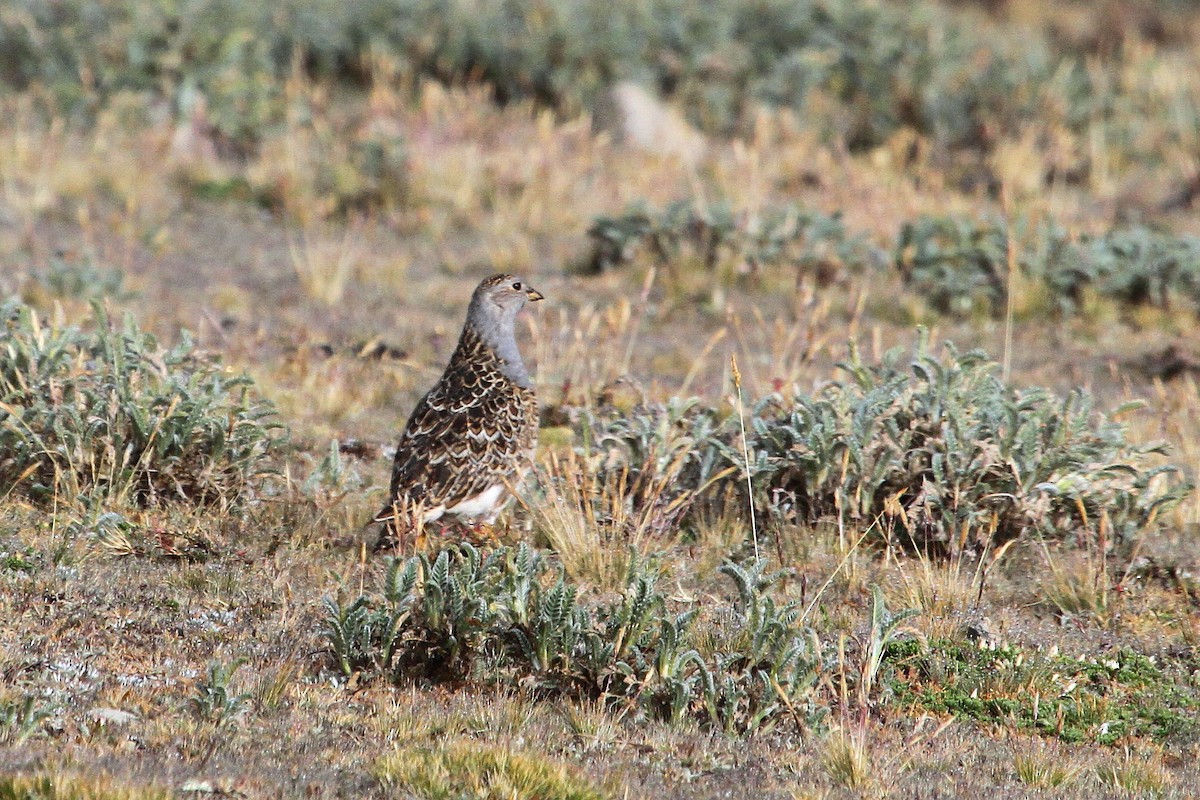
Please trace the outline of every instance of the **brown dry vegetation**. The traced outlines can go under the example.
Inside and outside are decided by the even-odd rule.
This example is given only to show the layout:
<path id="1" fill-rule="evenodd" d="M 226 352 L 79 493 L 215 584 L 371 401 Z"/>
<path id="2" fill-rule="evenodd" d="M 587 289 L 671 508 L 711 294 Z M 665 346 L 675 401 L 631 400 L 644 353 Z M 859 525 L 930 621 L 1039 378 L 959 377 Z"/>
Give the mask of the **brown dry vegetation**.
<path id="1" fill-rule="evenodd" d="M 322 598 L 349 600 L 378 586 L 381 570 L 362 524 L 382 500 L 390 449 L 409 409 L 442 370 L 477 279 L 494 271 L 520 271 L 548 297 L 523 320 L 522 344 L 547 409 L 538 467 L 558 488 L 509 512 L 501 539 L 554 548 L 590 603 L 620 590 L 629 548 L 658 556 L 670 604 L 702 609 L 696 627 L 718 637 L 733 594 L 715 569 L 727 558 L 745 563 L 754 547 L 745 499 L 734 491 L 697 503 L 686 527 L 627 518 L 626 485 L 589 471 L 569 422 L 583 410 L 623 409 L 693 394 L 721 410 L 738 408 L 730 365 L 737 360 L 745 406 L 773 391 L 809 391 L 834 378 L 854 343 L 870 363 L 926 325 L 933 341 L 986 349 L 1011 385 L 1092 390 L 1104 412 L 1139 397 L 1146 407 L 1121 415 L 1133 442 L 1167 441 L 1170 460 L 1194 476 L 1200 464 L 1199 336 L 1193 307 L 1128 306 L 1094 295 L 1079 314 L 1055 315 L 1038 286 L 1010 285 L 1011 315 L 939 316 L 891 270 L 821 280 L 810 274 L 686 260 L 669 271 L 645 251 L 601 275 L 586 275 L 592 222 L 641 200 L 655 208 L 684 197 L 723 201 L 747 216 L 784 202 L 842 217 L 846 227 L 889 251 L 902 224 L 924 214 L 1056 221 L 1074 233 L 1102 233 L 1132 217 L 1174 234 L 1200 234 L 1194 202 L 1162 204 L 1200 169 L 1200 134 L 1170 120 L 1140 132 L 1144 160 L 1107 145 L 1103 121 L 1080 133 L 1058 126 L 1053 109 L 976 157 L 944 152 L 903 127 L 877 146 L 851 152 L 790 110 L 756 109 L 733 138 L 714 137 L 696 166 L 619 144 L 580 111 L 554 112 L 520 98 L 498 107 L 487 87 L 417 78 L 379 57 L 363 89 L 294 72 L 285 85 L 287 117 L 247 154 L 226 154 L 203 131 L 132 92 L 105 98 L 88 118 L 63 113 L 44 86 L 0 94 L 0 299 L 18 295 L 44 318 L 86 325 L 92 298 L 172 343 L 184 329 L 230 370 L 245 370 L 290 431 L 291 449 L 275 454 L 268 488 L 237 504 L 126 503 L 108 510 L 70 496 L 35 501 L 17 487 L 0 500 L 0 797 L 129 798 L 207 794 L 252 797 L 893 797 L 1197 797 L 1200 789 L 1200 498 L 1191 494 L 1124 553 L 1107 547 L 1097 519 L 1066 543 L 1025 537 L 997 550 L 938 559 L 881 544 L 865 520 L 844 527 L 762 514 L 756 537 L 769 566 L 795 570 L 776 591 L 800 603 L 830 655 L 819 690 L 830 715 L 815 727 L 790 714 L 764 732 L 726 736 L 691 718 L 670 724 L 623 697 L 550 692 L 533 681 L 399 679 L 339 672 L 324 636 Z M 1136 1 L 1051 11 L 1018 2 L 946 6 L 1014 37 L 1022 24 L 1052 31 L 1097 63 L 1121 47 L 1124 78 L 1143 92 L 1200 99 L 1200 16 Z M 1106 693 L 1079 697 L 1079 722 L 1024 724 L 1020 703 L 1069 699 L 1096 664 L 1132 655 L 1154 659 L 1104 677 Z M 871 590 L 878 584 L 891 609 L 921 609 L 878 673 L 867 676 Z M 404 147 L 394 185 L 361 187 L 352 171 L 352 145 L 370 140 Z M 319 473 L 332 439 L 341 444 L 340 473 Z M 1103 726 L 1116 719 L 1150 721 L 1110 737 Z M 583 498 L 595 496 L 610 522 L 603 533 Z M 126 524 L 109 531 L 98 520 L 101 510 L 119 511 Z M 1051 178 L 1086 160 L 1084 178 Z M 1171 351 L 1177 371 L 1155 367 Z M 1000 652 L 980 668 L 974 654 Z"/>

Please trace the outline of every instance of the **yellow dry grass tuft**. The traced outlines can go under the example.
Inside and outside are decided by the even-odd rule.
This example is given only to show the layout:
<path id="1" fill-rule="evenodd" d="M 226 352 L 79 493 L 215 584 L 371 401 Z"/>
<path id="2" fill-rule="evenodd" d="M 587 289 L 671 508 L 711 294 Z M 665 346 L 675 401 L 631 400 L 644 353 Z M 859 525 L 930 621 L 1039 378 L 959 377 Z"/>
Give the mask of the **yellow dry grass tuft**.
<path id="1" fill-rule="evenodd" d="M 1016 775 L 1023 784 L 1039 789 L 1053 789 L 1069 786 L 1075 783 L 1083 772 L 1083 767 L 1079 764 L 1063 760 L 1060 755 L 1041 752 L 1014 755 L 1013 764 Z"/>
<path id="2" fill-rule="evenodd" d="M 376 762 L 374 774 L 386 788 L 403 793 L 409 797 L 431 800 L 466 796 L 483 800 L 539 800 L 546 797 L 561 800 L 601 800 L 605 795 L 588 781 L 574 774 L 565 766 L 551 761 L 543 756 L 524 753 L 505 747 L 466 741 L 427 747 L 398 749 Z"/>
<path id="3" fill-rule="evenodd" d="M 86 777 L 64 771 L 42 771 L 28 775 L 0 776 L 0 800 L 167 800 L 174 795 L 169 791 L 150 786 L 141 787 L 123 784 L 104 776 L 90 775 Z"/>
<path id="4" fill-rule="evenodd" d="M 651 505 L 639 508 L 631 492 L 631 482 L 623 471 L 614 471 L 602 476 L 572 450 L 563 455 L 551 455 L 538 483 L 544 495 L 528 505 L 535 533 L 553 547 L 570 577 L 604 589 L 623 589 L 631 560 L 669 549 L 678 543 L 681 533 L 675 526 L 665 531 L 656 523 L 661 510 Z"/>
<path id="5" fill-rule="evenodd" d="M 871 789 L 876 788 L 877 778 L 872 768 L 872 757 L 867 744 L 865 732 L 861 731 L 854 733 L 840 728 L 831 732 L 823 744 L 821 762 L 830 779 L 837 785 L 866 794 L 872 794 Z"/>
<path id="6" fill-rule="evenodd" d="M 1135 796 L 1151 798 L 1160 797 L 1171 782 L 1161 764 L 1161 752 L 1153 751 L 1140 753 L 1127 747 L 1121 756 L 1112 758 L 1100 766 L 1096 768 L 1096 775 L 1103 785 L 1112 789 L 1128 792 Z"/>
<path id="7" fill-rule="evenodd" d="M 963 616 L 972 607 L 977 595 L 977 574 L 959 559 L 936 560 L 921 554 L 898 562 L 884 591 L 892 608 L 919 608 L 923 613 L 913 622 L 927 638 L 951 637 L 962 627 Z"/>

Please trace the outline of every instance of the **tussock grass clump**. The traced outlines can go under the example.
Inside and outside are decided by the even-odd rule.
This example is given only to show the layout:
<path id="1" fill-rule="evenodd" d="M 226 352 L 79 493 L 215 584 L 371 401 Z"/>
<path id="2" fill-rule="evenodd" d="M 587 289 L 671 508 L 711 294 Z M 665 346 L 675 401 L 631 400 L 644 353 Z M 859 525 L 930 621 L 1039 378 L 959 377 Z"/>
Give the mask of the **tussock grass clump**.
<path id="1" fill-rule="evenodd" d="M 1068 553 L 1065 558 L 1056 559 L 1047 546 L 1042 548 L 1048 570 L 1038 579 L 1039 595 L 1065 619 L 1081 616 L 1090 616 L 1103 621 L 1108 620 L 1112 609 L 1109 575 L 1103 557 L 1090 551 Z"/>
<path id="2" fill-rule="evenodd" d="M 101 304 L 95 302 L 92 328 L 85 330 L 59 322 L 43 323 L 29 306 L 13 301 L 0 306 L 0 479 L 0 495 L 18 491 L 38 502 L 66 499 L 149 505 L 172 500 L 204 505 L 237 503 L 253 491 L 255 480 L 271 468 L 269 459 L 282 442 L 272 405 L 254 395 L 249 377 L 229 373 L 195 352 L 186 334 L 175 348 L 163 348 L 128 316 L 117 326 Z"/>
<path id="3" fill-rule="evenodd" d="M 544 476 L 539 485 L 543 495 L 530 508 L 536 530 L 557 553 L 568 575 L 577 580 L 586 581 L 597 586 L 619 589 L 631 559 L 655 545 L 663 545 L 662 538 L 654 536 L 652 514 L 643 514 L 624 494 L 626 486 L 614 477 L 603 481 L 595 472 L 573 469 L 575 458 L 567 458 L 566 474 Z M 555 459 L 550 468 L 557 474 L 561 463 Z"/>
<path id="4" fill-rule="evenodd" d="M 140 787 L 122 786 L 108 779 L 92 777 L 87 778 L 61 773 L 44 772 L 26 776 L 0 776 L 0 800 L 166 800 L 173 795 L 168 791 L 152 787 Z"/>
<path id="5" fill-rule="evenodd" d="M 1049 755 L 1040 753 L 1014 755 L 1014 770 L 1019 780 L 1025 785 L 1042 789 L 1050 789 L 1069 786 L 1078 779 L 1083 770 L 1081 765 L 1063 761 L 1061 754 Z"/>
<path id="6" fill-rule="evenodd" d="M 1154 754 L 1139 754 L 1127 748 L 1122 758 L 1113 760 L 1096 768 L 1096 775 L 1102 785 L 1116 790 L 1120 790 L 1144 797 L 1160 797 L 1169 784 L 1169 778 L 1158 762 L 1162 759 Z"/>
<path id="7" fill-rule="evenodd" d="M 872 770 L 872 759 L 865 742 L 865 736 L 839 729 L 830 734 L 825 743 L 821 755 L 821 762 L 831 779 L 837 784 L 853 790 L 865 790 L 876 778 Z"/>
<path id="8" fill-rule="evenodd" d="M 385 787 L 405 792 L 405 796 L 420 798 L 472 797 L 481 800 L 510 800 L 514 798 L 553 798 L 557 800 L 601 800 L 606 796 L 583 778 L 575 775 L 564 766 L 551 762 L 541 755 L 524 753 L 492 745 L 468 742 L 456 742 L 430 747 L 398 749 L 379 760 L 373 772 Z"/>

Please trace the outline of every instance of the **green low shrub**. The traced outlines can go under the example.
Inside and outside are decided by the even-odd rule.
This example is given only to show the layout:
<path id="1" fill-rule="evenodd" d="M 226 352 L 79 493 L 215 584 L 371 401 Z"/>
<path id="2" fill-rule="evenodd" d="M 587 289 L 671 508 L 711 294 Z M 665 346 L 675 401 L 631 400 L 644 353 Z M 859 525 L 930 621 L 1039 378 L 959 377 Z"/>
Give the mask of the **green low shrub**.
<path id="1" fill-rule="evenodd" d="M 721 414 L 696 399 L 672 398 L 665 403 L 639 407 L 630 415 L 611 410 L 582 415 L 587 429 L 580 456 L 600 456 L 593 465 L 597 485 L 604 486 L 611 480 L 619 485 L 619 494 L 629 505 L 627 516 L 647 520 L 646 534 L 662 534 L 676 526 L 702 494 L 733 473 L 717 446 L 721 443 L 727 423 Z M 594 517 L 601 519 L 611 514 L 602 507 L 610 498 L 594 497 Z"/>
<path id="2" fill-rule="evenodd" d="M 90 329 L 40 321 L 33 309 L 15 300 L 0 306 L 0 478 L 0 497 L 17 490 L 39 503 L 60 500 L 147 505 L 175 501 L 204 505 L 237 503 L 250 495 L 283 441 L 272 405 L 255 395 L 249 377 L 224 370 L 217 363 L 196 353 L 186 333 L 176 347 L 163 348 L 128 316 L 117 326 L 100 303 L 93 303 L 94 317 Z"/>
<path id="3" fill-rule="evenodd" d="M 1163 233 L 1139 226 L 1114 229 L 1102 235 L 1073 238 L 1050 224 L 1035 231 L 1025 231 L 1023 225 L 1014 225 L 1011 231 L 1003 222 L 959 217 L 922 216 L 903 225 L 892 259 L 906 286 L 937 311 L 965 318 L 980 313 L 997 318 L 1005 314 L 1009 288 L 1009 246 L 1013 247 L 1014 264 L 1022 280 L 1042 287 L 1059 313 L 1078 313 L 1089 294 L 1126 306 L 1154 306 L 1169 310 L 1178 299 L 1187 302 L 1195 312 L 1200 312 L 1200 238 Z"/>
<path id="4" fill-rule="evenodd" d="M 1061 399 L 1045 389 L 1014 390 L 996 378 L 997 365 L 979 352 L 960 354 L 949 344 L 940 358 L 931 353 L 924 333 L 907 360 L 902 349 L 892 350 L 879 365 L 867 366 L 856 355 L 842 366 L 850 378 L 821 387 L 814 395 L 767 399 L 757 407 L 753 423 L 754 481 L 760 492 L 785 500 L 807 519 L 843 514 L 866 525 L 877 519 L 902 542 L 935 549 L 951 548 L 965 533 L 1004 542 L 1031 531 L 1060 539 L 1105 525 L 1111 541 L 1131 545 L 1164 511 L 1180 502 L 1192 488 L 1175 466 L 1155 464 L 1163 445 L 1137 446 L 1127 442 L 1123 426 L 1095 413 L 1090 395 L 1079 389 Z"/>
<path id="5" fill-rule="evenodd" d="M 788 717 L 805 726 L 818 725 L 828 708 L 816 696 L 826 657 L 814 633 L 802 625 L 799 603 L 776 603 L 768 589 L 782 574 L 763 575 L 761 564 L 749 569 L 728 563 L 722 570 L 738 588 L 738 600 L 728 610 L 729 625 L 708 630 L 703 638 L 692 632 L 700 608 L 671 612 L 653 564 L 632 560 L 625 588 L 618 599 L 589 605 L 580 599 L 581 589 L 543 554 L 524 545 L 483 553 L 466 543 L 426 556 L 389 560 L 379 593 L 359 597 L 347 605 L 326 598 L 324 632 L 334 664 L 347 676 L 362 670 L 379 672 L 396 679 L 420 676 L 435 680 L 489 679 L 537 685 L 541 691 L 588 697 L 628 698 L 649 715 L 674 721 L 691 718 L 732 734 L 765 729 Z"/>
<path id="6" fill-rule="evenodd" d="M 918 294 L 932 308 L 942 313 L 967 316 L 980 311 L 999 317 L 1004 311 L 1007 294 L 1008 233 L 1003 225 L 989 222 L 980 223 L 964 218 L 922 216 L 903 225 L 897 241 L 894 262 L 908 288 Z"/>
<path id="7" fill-rule="evenodd" d="M 1116 648 L 1099 658 L 1082 658 L 1007 645 L 989 648 L 950 639 L 938 639 L 923 647 L 912 639 L 888 645 L 884 675 L 898 705 L 925 712 L 972 720 L 991 725 L 1003 725 L 1069 742 L 1093 742 L 1112 746 L 1136 736 L 1161 740 L 1196 736 L 1200 731 L 1196 710 L 1200 705 L 1200 693 L 1178 674 L 1191 672 L 1186 665 L 1175 661 L 1170 675 L 1146 655 L 1127 648 Z"/>
<path id="8" fill-rule="evenodd" d="M 614 217 L 597 217 L 588 231 L 593 247 L 588 269 L 595 273 L 630 262 L 640 253 L 648 253 L 655 263 L 674 274 L 685 263 L 699 264 L 711 272 L 722 266 L 727 273 L 753 273 L 763 269 L 788 269 L 827 284 L 858 274 L 882 260 L 881 254 L 861 235 L 849 235 L 839 215 L 829 216 L 791 204 L 770 207 L 759 212 L 737 212 L 726 202 L 702 203 L 687 199 L 672 203 L 660 211 L 653 211 L 638 202 Z"/>
<path id="9" fill-rule="evenodd" d="M 72 299 L 95 300 L 106 298 L 125 300 L 135 295 L 124 285 L 125 275 L 120 269 L 99 266 L 87 260 L 76 260 L 57 257 L 50 260 L 46 267 L 30 272 L 20 294 L 33 306 L 50 299 Z"/>
<path id="10" fill-rule="evenodd" d="M 1005 386 L 997 376 L 998 366 L 979 351 L 961 354 L 947 343 L 941 356 L 931 352 L 924 331 L 911 355 L 897 347 L 877 365 L 864 364 L 856 352 L 841 367 L 847 377 L 821 385 L 813 394 L 772 395 L 755 404 L 746 421 L 751 482 L 761 510 L 786 520 L 810 523 L 836 517 L 857 526 L 869 526 L 898 545 L 945 553 L 965 542 L 1001 542 L 1032 533 L 1063 540 L 1084 532 L 1094 536 L 1102 524 L 1110 542 L 1127 549 L 1192 490 L 1179 468 L 1163 462 L 1164 445 L 1137 446 L 1127 440 L 1124 427 L 1095 411 L 1092 396 L 1079 389 L 1062 398 L 1043 388 L 1017 389 Z M 607 460 L 610 469 L 623 470 L 650 486 L 668 466 L 674 473 L 668 484 L 676 494 L 701 488 L 745 490 L 746 472 L 738 420 L 692 403 L 685 413 L 658 407 L 639 407 L 630 414 L 601 414 L 591 419 L 583 441 L 621 441 Z M 635 454 L 669 448 L 682 442 L 687 459 L 659 466 Z"/>
<path id="11" fill-rule="evenodd" d="M 1052 293 L 1067 311 L 1079 308 L 1086 291 L 1129 305 L 1150 305 L 1169 310 L 1176 299 L 1186 300 L 1195 312 L 1200 312 L 1200 238 L 1162 233 L 1143 227 L 1133 227 L 1111 231 L 1098 237 L 1084 237 L 1073 243 L 1060 233 L 1049 234 L 1045 260 L 1039 270 Z"/>

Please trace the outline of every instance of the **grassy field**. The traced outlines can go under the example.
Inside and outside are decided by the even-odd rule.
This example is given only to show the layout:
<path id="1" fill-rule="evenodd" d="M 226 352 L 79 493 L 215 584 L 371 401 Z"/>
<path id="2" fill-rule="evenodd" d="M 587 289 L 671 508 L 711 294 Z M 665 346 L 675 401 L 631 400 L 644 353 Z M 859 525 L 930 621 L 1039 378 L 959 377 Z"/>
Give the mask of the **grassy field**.
<path id="1" fill-rule="evenodd" d="M 616 2 L 608 18 L 573 2 L 333 4 L 150 3 L 23 0 L 0 12 L 0 730 L 0 798 L 305 797 L 507 798 L 1194 797 L 1200 795 L 1200 499 L 1190 486 L 1200 464 L 1200 14 L 1187 2 L 764 2 Z M 435 537 L 394 557 L 369 555 L 395 441 L 409 411 L 445 366 L 476 282 L 495 271 L 517 271 L 548 298 L 521 318 L 521 347 L 536 374 L 543 424 L 535 474 L 488 542 Z M 608 85 L 629 78 L 663 94 L 702 153 L 650 153 L 592 118 Z"/>

